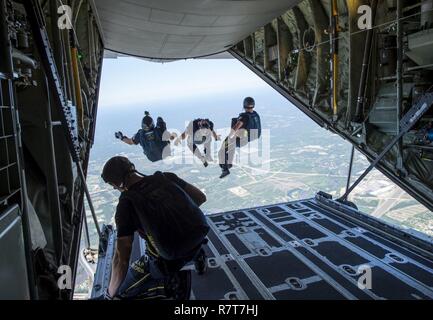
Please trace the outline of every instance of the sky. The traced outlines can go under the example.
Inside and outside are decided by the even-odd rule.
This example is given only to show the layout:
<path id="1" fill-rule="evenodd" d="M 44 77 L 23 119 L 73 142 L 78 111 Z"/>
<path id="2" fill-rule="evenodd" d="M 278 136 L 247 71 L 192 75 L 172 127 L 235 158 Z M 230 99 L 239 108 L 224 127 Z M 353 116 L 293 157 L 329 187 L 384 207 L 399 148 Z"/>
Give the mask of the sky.
<path id="1" fill-rule="evenodd" d="M 299 119 L 309 120 L 305 115 L 240 62 L 234 59 L 214 59 L 184 60 L 163 64 L 130 57 L 115 59 L 105 59 L 101 83 L 96 140 L 92 153 L 92 158 L 105 157 L 113 152 L 112 148 L 108 148 L 107 144 L 111 144 L 114 132 L 121 131 L 128 136 L 134 135 L 141 126 L 141 120 L 144 115 L 144 111 L 149 111 L 152 117 L 162 116 L 168 125 L 168 130 L 180 134 L 191 120 L 198 118 L 207 118 L 213 121 L 217 130 L 224 130 L 229 128 L 232 118 L 238 116 L 243 110 L 243 99 L 249 95 L 255 98 L 258 112 L 269 110 L 276 112 L 289 112 Z M 267 122 L 262 125 L 267 129 Z"/>
<path id="2" fill-rule="evenodd" d="M 121 58 L 117 59 L 105 59 L 104 64 L 100 96 L 100 106 L 105 109 L 116 109 L 131 106 L 141 106 L 146 105 L 159 106 L 176 104 L 180 100 L 197 99 L 225 94 L 229 95 L 235 93 L 247 95 L 258 91 L 269 90 L 268 85 L 255 75 L 238 61 L 233 59 L 219 60 L 192 60 L 172 62 L 164 64 L 144 61 L 134 58 Z"/>

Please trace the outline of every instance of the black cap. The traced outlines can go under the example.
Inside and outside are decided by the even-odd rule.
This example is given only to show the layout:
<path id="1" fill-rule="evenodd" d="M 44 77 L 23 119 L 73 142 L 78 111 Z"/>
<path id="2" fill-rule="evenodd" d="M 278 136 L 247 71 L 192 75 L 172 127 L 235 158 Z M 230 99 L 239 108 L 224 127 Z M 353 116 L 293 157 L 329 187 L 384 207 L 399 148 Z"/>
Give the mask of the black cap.
<path id="1" fill-rule="evenodd" d="M 255 107 L 255 100 L 253 98 L 249 97 L 248 97 L 244 99 L 244 103 L 243 104 L 244 108 L 250 107 L 251 106 Z"/>
<path id="2" fill-rule="evenodd" d="M 125 178 L 126 180 L 127 175 L 135 171 L 135 167 L 133 163 L 129 161 L 127 157 L 117 156 L 110 159 L 104 166 L 101 176 L 105 183 L 109 183 L 118 186 L 120 186 L 125 183 Z"/>

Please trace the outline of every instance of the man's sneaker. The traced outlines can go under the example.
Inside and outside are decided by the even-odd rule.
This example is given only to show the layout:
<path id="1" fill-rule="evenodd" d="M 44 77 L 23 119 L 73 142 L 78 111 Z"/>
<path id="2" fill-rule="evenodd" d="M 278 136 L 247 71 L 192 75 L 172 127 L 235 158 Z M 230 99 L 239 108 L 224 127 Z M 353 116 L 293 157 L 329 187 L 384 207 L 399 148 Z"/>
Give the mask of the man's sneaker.
<path id="1" fill-rule="evenodd" d="M 206 255 L 203 249 L 200 253 L 199 255 L 194 261 L 194 263 L 195 269 L 198 275 L 202 275 L 206 272 L 207 268 L 207 262 Z"/>
<path id="2" fill-rule="evenodd" d="M 230 171 L 228 169 L 224 169 L 226 170 L 223 170 L 221 175 L 220 178 L 221 179 L 222 179 L 228 176 L 229 174 L 230 176 Z"/>
<path id="3" fill-rule="evenodd" d="M 165 286 L 166 291 L 171 299 L 181 301 L 189 300 L 191 293 L 191 271 L 180 271 L 168 277 L 167 282 Z"/>

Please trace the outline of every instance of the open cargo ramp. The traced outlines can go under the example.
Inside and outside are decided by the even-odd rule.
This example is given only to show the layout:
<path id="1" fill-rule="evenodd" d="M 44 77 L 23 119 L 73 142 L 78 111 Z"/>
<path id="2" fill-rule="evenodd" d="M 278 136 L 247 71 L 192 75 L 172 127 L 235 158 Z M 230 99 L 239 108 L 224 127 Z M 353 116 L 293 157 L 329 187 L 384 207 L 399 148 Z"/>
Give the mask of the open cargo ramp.
<path id="1" fill-rule="evenodd" d="M 192 271 L 192 299 L 203 300 L 263 300 L 334 300 L 409 299 L 428 300 L 433 298 L 433 264 L 431 239 L 405 232 L 361 213 L 357 210 L 334 201 L 324 194 L 320 194 L 314 199 L 212 215 L 208 218 L 211 229 L 208 237 L 210 241 L 206 248 L 208 256 L 208 272 L 201 277 Z M 108 285 L 115 234 L 110 228 L 104 241 L 107 245 L 105 253 L 101 254 L 95 279 L 93 296 L 99 296 Z M 138 259 L 144 251 L 145 243 L 137 238 L 134 245 L 132 260 Z M 369 285 L 360 277 L 368 275 L 366 267 L 371 269 L 371 288 L 360 289 L 360 284 Z"/>

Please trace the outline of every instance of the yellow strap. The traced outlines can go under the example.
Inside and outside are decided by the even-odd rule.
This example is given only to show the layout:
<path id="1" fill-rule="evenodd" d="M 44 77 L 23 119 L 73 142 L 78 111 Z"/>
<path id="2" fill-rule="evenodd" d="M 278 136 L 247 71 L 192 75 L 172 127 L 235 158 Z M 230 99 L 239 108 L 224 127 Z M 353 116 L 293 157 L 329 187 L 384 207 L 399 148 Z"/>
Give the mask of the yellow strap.
<path id="1" fill-rule="evenodd" d="M 125 290 L 125 294 L 126 293 L 132 289 L 133 288 L 137 286 L 146 280 L 150 275 L 150 273 L 147 274 L 141 279 L 132 285 L 127 289 Z"/>
<path id="2" fill-rule="evenodd" d="M 153 291 L 155 291 L 159 289 L 165 289 L 165 286 L 158 286 L 160 287 L 156 287 L 148 289 L 148 292 Z"/>

